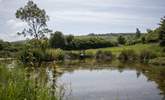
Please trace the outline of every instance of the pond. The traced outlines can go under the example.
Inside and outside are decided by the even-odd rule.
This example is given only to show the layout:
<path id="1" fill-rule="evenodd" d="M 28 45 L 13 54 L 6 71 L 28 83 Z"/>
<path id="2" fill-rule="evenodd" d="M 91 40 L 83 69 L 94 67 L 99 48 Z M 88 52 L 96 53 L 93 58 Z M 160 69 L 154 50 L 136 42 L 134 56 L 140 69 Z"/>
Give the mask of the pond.
<path id="1" fill-rule="evenodd" d="M 152 81 L 148 81 L 148 78 L 144 75 L 142 74 L 138 76 L 138 72 L 135 70 L 127 70 L 127 69 L 122 72 L 118 71 L 120 70 L 105 69 L 101 69 L 91 70 L 86 69 L 84 70 L 75 70 L 74 72 L 70 73 L 65 73 L 60 77 L 59 78 L 60 83 L 70 84 L 71 85 L 72 93 L 70 97 L 69 95 L 69 100 L 161 100 L 162 98 L 159 93 L 161 92 L 159 91 L 161 90 L 157 89 L 157 85 L 156 83 Z"/>
<path id="2" fill-rule="evenodd" d="M 91 64 L 81 63 L 81 64 L 75 66 L 76 65 L 71 65 L 69 66 L 73 68 L 67 69 L 69 65 L 64 65 L 63 67 L 66 67 L 65 71 L 62 75 L 58 77 L 58 83 L 62 83 L 66 85 L 69 85 L 70 88 L 66 89 L 66 92 L 71 92 L 69 96 L 67 94 L 66 100 L 165 100 L 163 93 L 165 84 L 165 76 L 164 78 L 165 69 L 162 65 L 162 67 L 154 66 L 150 66 L 138 64 L 122 65 L 120 64 L 116 66 L 108 63 L 109 64 L 103 63 Z"/>
<path id="3" fill-rule="evenodd" d="M 106 62 L 100 62 L 94 61 L 96 62 L 88 61 L 83 62 L 75 61 L 76 62 L 74 62 L 70 61 L 66 63 L 66 62 L 51 64 L 41 70 L 37 70 L 41 73 L 38 76 L 39 83 L 41 83 L 45 84 L 49 85 L 53 90 L 57 86 L 64 86 L 64 92 L 62 95 L 64 100 L 165 100 L 165 67 L 163 66 L 154 66 L 142 64 L 129 64 Z M 30 76 L 36 76 L 35 72 L 34 72 L 30 74 L 32 75 Z"/>

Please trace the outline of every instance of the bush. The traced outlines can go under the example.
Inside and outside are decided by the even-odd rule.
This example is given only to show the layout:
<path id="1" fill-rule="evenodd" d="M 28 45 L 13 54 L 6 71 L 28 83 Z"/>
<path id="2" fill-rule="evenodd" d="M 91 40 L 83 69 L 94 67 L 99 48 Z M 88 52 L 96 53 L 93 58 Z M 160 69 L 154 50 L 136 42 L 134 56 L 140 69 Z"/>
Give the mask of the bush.
<path id="1" fill-rule="evenodd" d="M 48 55 L 47 59 L 51 61 L 56 60 L 64 60 L 65 56 L 65 54 L 63 50 L 59 49 L 50 49 L 46 51 L 47 56 Z"/>
<path id="2" fill-rule="evenodd" d="M 98 50 L 96 53 L 96 59 L 99 60 L 112 60 L 113 58 L 112 52 L 110 51 L 104 51 Z"/>
<path id="3" fill-rule="evenodd" d="M 119 36 L 118 39 L 118 43 L 121 44 L 125 44 L 126 42 L 126 41 L 125 37 L 121 36 Z"/>
<path id="4" fill-rule="evenodd" d="M 150 32 L 146 34 L 146 41 L 149 43 L 154 43 L 159 41 L 159 29 L 157 29 L 155 30 Z"/>
<path id="5" fill-rule="evenodd" d="M 124 50 L 119 54 L 119 58 L 118 56 L 119 60 L 124 61 L 135 61 L 137 58 L 137 56 L 134 50 Z"/>
<path id="6" fill-rule="evenodd" d="M 80 53 L 76 52 L 75 52 L 70 51 L 66 52 L 66 59 L 79 59 Z"/>
<path id="7" fill-rule="evenodd" d="M 148 50 L 142 50 L 139 55 L 139 58 L 140 62 L 147 62 L 151 59 L 155 58 L 156 56 L 157 55 L 152 52 Z"/>

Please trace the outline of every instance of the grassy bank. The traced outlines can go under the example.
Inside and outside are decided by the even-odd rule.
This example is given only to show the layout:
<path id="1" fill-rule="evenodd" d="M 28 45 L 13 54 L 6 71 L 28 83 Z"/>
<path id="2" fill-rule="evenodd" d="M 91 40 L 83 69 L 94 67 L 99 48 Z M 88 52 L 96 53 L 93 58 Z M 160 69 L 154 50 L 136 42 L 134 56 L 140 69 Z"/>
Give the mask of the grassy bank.
<path id="1" fill-rule="evenodd" d="M 108 48 L 94 49 L 90 49 L 86 51 L 88 55 L 88 53 L 90 53 L 97 54 L 95 53 L 99 50 L 106 51 L 110 51 L 114 54 L 116 55 L 120 54 L 123 50 L 131 50 L 129 49 L 136 51 L 134 52 L 139 53 L 144 50 L 149 50 L 157 54 L 157 55 L 162 56 L 162 54 L 163 48 L 161 47 L 157 44 L 136 44 L 134 45 L 127 46 L 113 47 Z"/>
<path id="2" fill-rule="evenodd" d="M 45 86 L 45 87 L 41 85 L 37 85 L 35 81 L 30 79 L 28 79 L 27 73 L 25 69 L 21 68 L 18 65 L 17 68 L 6 68 L 8 67 L 4 65 L 0 65 L 0 96 L 0 100 L 57 100 L 55 96 L 53 96 L 49 90 L 49 88 Z"/>
<path id="3" fill-rule="evenodd" d="M 149 62 L 150 59 L 153 59 L 158 57 L 162 59 L 165 57 L 165 55 L 163 47 L 160 47 L 159 44 L 153 43 L 155 44 L 138 44 L 127 46 L 112 47 L 106 48 L 94 49 L 90 49 L 83 51 L 85 52 L 79 51 L 64 51 L 68 53 L 69 52 L 75 55 L 77 54 L 78 55 L 81 53 L 86 53 L 84 54 L 88 57 L 92 57 L 97 59 L 98 58 L 96 57 L 101 55 L 101 58 L 103 60 L 102 58 L 109 58 L 105 56 L 107 55 L 109 56 L 113 56 L 113 58 L 123 57 L 122 58 L 122 59 L 131 60 L 136 60 L 144 62 Z M 159 63 L 159 60 L 155 59 L 154 62 L 157 62 Z M 157 63 L 153 63 L 155 64 Z"/>

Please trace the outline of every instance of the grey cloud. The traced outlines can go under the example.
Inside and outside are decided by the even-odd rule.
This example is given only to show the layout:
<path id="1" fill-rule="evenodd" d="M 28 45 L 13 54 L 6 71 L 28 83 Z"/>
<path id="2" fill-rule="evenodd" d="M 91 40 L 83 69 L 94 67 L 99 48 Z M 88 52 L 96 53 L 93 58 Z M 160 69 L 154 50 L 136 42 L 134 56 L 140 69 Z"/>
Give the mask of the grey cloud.
<path id="1" fill-rule="evenodd" d="M 164 0 L 109 0 L 34 0 L 41 8 L 45 9 L 47 13 L 50 17 L 50 21 L 48 22 L 48 26 L 55 31 L 58 30 L 62 31 L 66 33 L 74 33 L 75 35 L 86 34 L 92 32 L 100 33 L 109 32 L 130 32 L 135 31 L 135 28 L 138 27 L 143 31 L 147 28 L 153 28 L 157 27 L 157 23 L 159 22 L 160 18 L 164 16 L 165 10 L 165 4 Z M 0 0 L 0 32 L 1 36 L 0 38 L 7 40 L 13 41 L 14 40 L 25 39 L 21 37 L 19 37 L 15 34 L 17 31 L 21 31 L 26 25 L 20 21 L 16 19 L 14 14 L 19 7 L 23 6 L 26 2 L 28 0 Z"/>

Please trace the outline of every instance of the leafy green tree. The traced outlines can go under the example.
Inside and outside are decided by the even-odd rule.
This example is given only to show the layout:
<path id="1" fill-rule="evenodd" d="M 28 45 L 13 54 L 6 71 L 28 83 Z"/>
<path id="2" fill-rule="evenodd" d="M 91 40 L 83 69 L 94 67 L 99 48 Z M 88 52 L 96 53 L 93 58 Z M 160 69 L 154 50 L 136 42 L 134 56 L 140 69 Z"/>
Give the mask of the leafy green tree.
<path id="1" fill-rule="evenodd" d="M 140 38 L 141 34 L 141 32 L 137 27 L 136 32 L 136 38 Z"/>
<path id="2" fill-rule="evenodd" d="M 26 23 L 27 23 L 28 27 L 24 29 L 21 33 L 18 33 L 18 35 L 24 35 L 25 37 L 30 36 L 32 37 L 32 39 L 26 43 L 25 47 L 24 48 L 20 53 L 19 58 L 22 63 L 24 63 L 32 65 L 39 67 L 40 67 L 41 63 L 43 62 L 46 55 L 47 41 L 46 34 L 51 32 L 47 27 L 47 22 L 49 19 L 49 18 L 44 9 L 40 9 L 32 0 L 29 0 L 25 6 L 20 8 L 16 11 L 16 18 L 20 19 L 21 20 Z"/>
<path id="3" fill-rule="evenodd" d="M 74 40 L 74 36 L 72 35 L 68 35 L 67 37 L 66 35 L 66 40 L 67 44 L 69 44 Z"/>
<path id="4" fill-rule="evenodd" d="M 53 35 L 52 33 L 49 41 L 50 46 L 53 48 L 64 48 L 65 44 L 65 38 L 62 32 L 58 31 L 56 31 Z"/>
<path id="5" fill-rule="evenodd" d="M 42 38 L 45 37 L 45 34 L 50 32 L 50 31 L 47 27 L 47 23 L 46 23 L 49 19 L 48 15 L 46 15 L 46 13 L 44 9 L 40 9 L 32 0 L 29 0 L 25 6 L 20 8 L 16 11 L 16 18 L 17 18 L 23 21 L 24 22 L 26 22 L 28 26 L 28 28 L 25 28 L 23 31 L 23 32 L 17 34 L 27 36 L 31 36 L 36 39 L 37 39 L 37 40 Z"/>
<path id="6" fill-rule="evenodd" d="M 124 37 L 120 35 L 118 38 L 118 43 L 121 44 L 125 44 L 126 42 L 125 38 Z"/>

